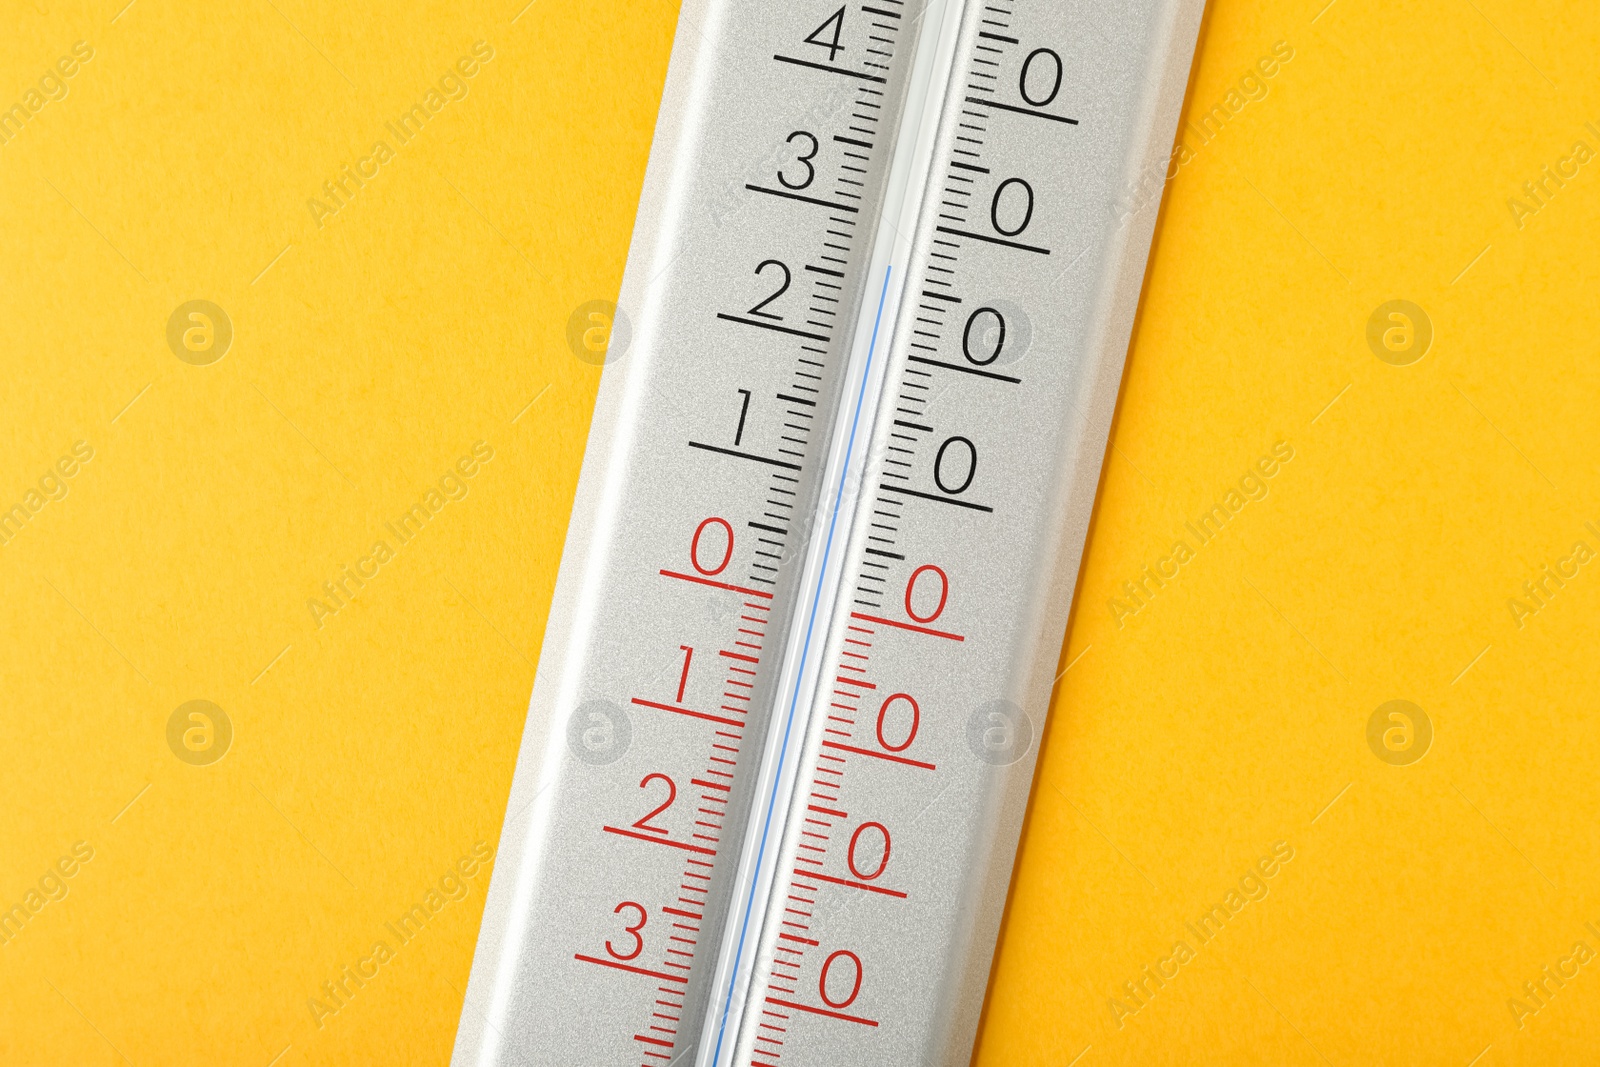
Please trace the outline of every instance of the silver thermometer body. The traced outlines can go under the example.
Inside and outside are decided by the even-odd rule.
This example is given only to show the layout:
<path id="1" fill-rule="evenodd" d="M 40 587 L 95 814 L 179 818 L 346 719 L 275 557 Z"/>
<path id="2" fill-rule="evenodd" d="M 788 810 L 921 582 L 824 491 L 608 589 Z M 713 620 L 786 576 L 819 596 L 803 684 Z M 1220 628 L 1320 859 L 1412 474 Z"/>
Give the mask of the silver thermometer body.
<path id="1" fill-rule="evenodd" d="M 969 1060 L 1150 245 L 1174 137 L 1202 12 L 1203 0 L 970 0 L 965 6 L 876 415 L 815 692 L 802 714 L 798 777 L 785 816 L 747 994 L 719 1064 L 955 1065 Z"/>
<path id="2" fill-rule="evenodd" d="M 816 467 L 826 449 L 874 230 L 921 0 L 774 4 L 742 0 L 688 0 L 682 10 L 622 289 L 452 1062 L 458 1067 L 691 1063 L 707 1001 L 708 967 L 724 922 L 731 865 L 750 801 L 749 767 L 759 751 L 817 491 Z"/>

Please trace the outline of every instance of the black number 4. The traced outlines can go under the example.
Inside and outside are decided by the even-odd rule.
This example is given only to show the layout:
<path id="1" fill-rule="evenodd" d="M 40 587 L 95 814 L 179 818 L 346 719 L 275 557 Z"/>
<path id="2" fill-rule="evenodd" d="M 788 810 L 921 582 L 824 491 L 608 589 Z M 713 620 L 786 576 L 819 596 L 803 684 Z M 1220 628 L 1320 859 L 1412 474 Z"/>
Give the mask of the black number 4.
<path id="1" fill-rule="evenodd" d="M 845 49 L 839 42 L 842 30 L 845 7 L 842 6 L 806 38 L 804 42 L 828 49 L 829 53 L 828 59 L 831 63 L 838 52 Z M 824 39 L 824 34 L 831 28 L 831 39 Z"/>

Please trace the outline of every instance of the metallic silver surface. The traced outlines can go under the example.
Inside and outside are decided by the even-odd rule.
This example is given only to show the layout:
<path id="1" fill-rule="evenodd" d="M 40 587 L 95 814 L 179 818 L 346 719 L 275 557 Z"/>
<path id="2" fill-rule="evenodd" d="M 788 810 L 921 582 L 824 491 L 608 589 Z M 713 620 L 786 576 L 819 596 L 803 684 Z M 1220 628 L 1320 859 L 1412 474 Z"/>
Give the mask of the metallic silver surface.
<path id="1" fill-rule="evenodd" d="M 734 851 L 750 801 L 750 777 L 793 604 L 794 584 L 856 313 L 904 84 L 905 56 L 922 5 L 916 0 L 766 4 L 745 0 L 688 0 L 682 12 L 618 307 L 633 336 L 624 353 L 613 352 L 603 376 L 454 1054 L 454 1065 L 692 1063 Z"/>
<path id="2" fill-rule="evenodd" d="M 808 713 L 797 788 L 783 825 L 777 888 L 761 930 L 755 973 L 732 1061 L 739 1064 L 965 1064 L 971 1051 L 1159 202 L 1203 5 L 1202 0 L 968 2 L 935 152 L 933 183 L 924 201 L 844 566 L 843 586 L 821 658 L 823 684 Z"/>

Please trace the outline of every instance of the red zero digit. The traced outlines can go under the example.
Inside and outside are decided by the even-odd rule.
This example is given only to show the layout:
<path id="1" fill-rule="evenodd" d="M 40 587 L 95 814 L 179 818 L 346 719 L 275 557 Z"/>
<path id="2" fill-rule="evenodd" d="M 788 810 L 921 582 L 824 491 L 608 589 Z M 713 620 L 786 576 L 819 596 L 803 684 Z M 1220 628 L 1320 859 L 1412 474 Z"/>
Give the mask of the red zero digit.
<path id="1" fill-rule="evenodd" d="M 920 722 L 920 710 L 916 701 L 905 693 L 897 693 L 890 696 L 882 703 L 877 717 L 876 730 L 877 739 L 884 749 L 891 752 L 901 752 L 908 748 L 916 736 Z M 898 701 L 902 701 L 909 705 L 911 717 L 909 729 L 903 741 L 897 745 L 890 743 L 885 734 L 885 721 L 891 705 Z"/>
<path id="2" fill-rule="evenodd" d="M 661 780 L 667 784 L 668 794 L 665 801 L 638 820 L 632 823 L 633 827 L 650 832 L 666 835 L 669 831 L 664 827 L 653 825 L 651 820 L 673 805 L 676 795 L 675 784 L 670 777 L 661 773 L 652 773 L 646 775 L 640 782 L 640 789 L 647 788 L 651 780 Z"/>
<path id="3" fill-rule="evenodd" d="M 631 960 L 639 956 L 643 947 L 643 939 L 639 931 L 643 929 L 647 921 L 647 910 L 639 904 L 629 901 L 625 901 L 618 904 L 613 914 L 621 913 L 625 909 L 635 909 L 638 913 L 638 921 L 633 925 L 624 927 L 624 932 L 631 935 L 636 943 L 628 953 L 618 952 L 609 939 L 604 943 L 608 953 L 616 959 L 624 961 Z"/>
<path id="4" fill-rule="evenodd" d="M 889 831 L 882 824 L 868 821 L 858 826 L 851 838 L 847 855 L 847 863 L 852 873 L 859 878 L 870 881 L 882 874 L 888 863 L 891 847 Z M 881 834 L 883 840 L 881 857 L 875 869 L 868 872 L 859 868 L 856 861 L 856 851 L 858 842 L 864 832 L 871 828 Z"/>
<path id="5" fill-rule="evenodd" d="M 911 619 L 921 623 L 933 622 L 943 611 L 948 597 L 948 577 L 942 569 L 933 565 L 923 565 L 914 570 L 907 583 L 904 600 L 907 614 Z M 936 575 L 940 588 L 937 606 L 928 615 L 919 615 L 913 607 L 913 594 L 916 589 L 919 579 L 926 571 Z"/>
<path id="6" fill-rule="evenodd" d="M 710 517 L 701 522 L 694 533 L 691 545 L 691 561 L 696 570 L 704 576 L 714 576 L 721 573 L 726 567 L 731 559 L 734 538 L 731 525 L 724 519 L 717 517 Z M 701 536 L 708 526 L 714 524 L 721 525 L 726 537 L 724 554 L 720 563 L 713 567 L 706 567 L 701 564 L 699 553 Z"/>
<path id="7" fill-rule="evenodd" d="M 842 1009 L 851 1005 L 858 995 L 862 980 L 862 965 L 858 956 L 847 950 L 838 950 L 828 956 L 822 968 L 819 980 L 819 990 L 822 1000 L 834 1009 Z M 841 1000 L 834 1000 L 829 996 L 828 985 L 830 971 L 835 962 L 841 958 L 847 958 L 854 966 L 854 978 L 849 994 Z"/>

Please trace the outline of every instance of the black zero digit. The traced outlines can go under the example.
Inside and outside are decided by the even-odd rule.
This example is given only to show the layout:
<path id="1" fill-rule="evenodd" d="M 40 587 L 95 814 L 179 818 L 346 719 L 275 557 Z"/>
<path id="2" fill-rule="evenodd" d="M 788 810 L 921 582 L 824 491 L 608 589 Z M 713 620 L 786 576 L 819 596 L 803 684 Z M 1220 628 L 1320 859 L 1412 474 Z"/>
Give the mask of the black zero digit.
<path id="1" fill-rule="evenodd" d="M 951 495 L 958 495 L 966 490 L 972 482 L 975 475 L 977 460 L 975 445 L 969 439 L 958 435 L 946 439 L 938 450 L 934 463 L 934 480 L 940 490 Z M 943 467 L 947 453 L 953 446 L 965 449 L 968 453 L 968 462 L 964 478 L 959 485 L 946 485 Z"/>
<path id="2" fill-rule="evenodd" d="M 1006 339 L 1006 323 L 1002 314 L 994 308 L 985 306 L 977 309 L 968 317 L 962 336 L 962 351 L 968 361 L 979 366 L 986 366 L 996 361 L 1000 355 Z M 972 353 L 972 337 L 974 326 L 978 323 L 979 317 L 986 314 L 993 317 L 995 326 L 981 328 L 979 336 L 982 340 L 992 331 L 997 333 L 993 349 L 987 358 L 980 358 Z"/>
<path id="3" fill-rule="evenodd" d="M 1048 48 L 1039 48 L 1032 51 L 1023 62 L 1019 79 L 1019 93 L 1025 102 L 1035 107 L 1042 107 L 1052 103 L 1060 89 L 1064 71 L 1062 60 L 1058 53 Z M 1041 57 L 1047 57 L 1054 66 L 1054 74 L 1050 90 L 1042 99 L 1035 99 L 1029 94 L 1028 87 L 1030 74 L 1033 63 Z"/>
<path id="4" fill-rule="evenodd" d="M 1008 178 L 995 189 L 991 204 L 991 222 L 996 232 L 1004 236 L 1011 237 L 1022 233 L 1030 223 L 1034 208 L 1034 195 L 1030 184 L 1020 178 Z M 1007 229 L 1000 223 L 999 214 L 1002 199 L 1007 189 L 1015 186 L 1020 188 L 1026 196 L 1026 205 L 1021 222 L 1013 228 Z"/>

